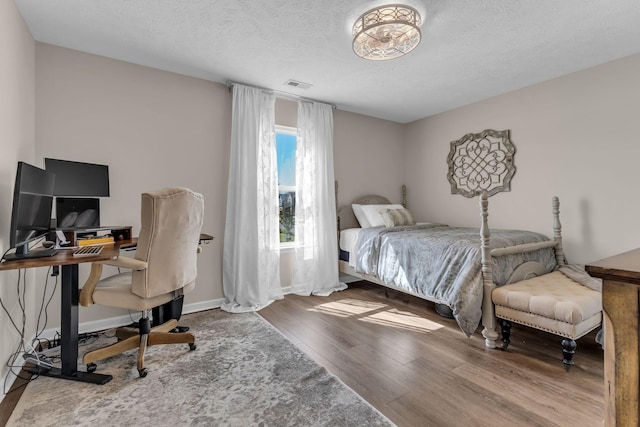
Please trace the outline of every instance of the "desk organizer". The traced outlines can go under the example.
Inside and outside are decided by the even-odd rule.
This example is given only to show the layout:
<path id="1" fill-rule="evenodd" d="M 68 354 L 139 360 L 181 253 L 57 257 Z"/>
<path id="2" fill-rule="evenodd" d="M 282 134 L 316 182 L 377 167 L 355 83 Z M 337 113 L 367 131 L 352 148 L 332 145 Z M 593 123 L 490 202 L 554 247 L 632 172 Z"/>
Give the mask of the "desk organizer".
<path id="1" fill-rule="evenodd" d="M 114 239 L 111 241 L 123 241 L 132 239 L 132 226 L 106 226 L 102 227 L 81 229 L 61 229 L 68 243 L 66 244 L 60 244 L 60 247 L 72 247 L 90 244 L 92 240 L 96 244 L 108 243 L 110 242 L 105 240 L 106 236 L 110 236 Z"/>

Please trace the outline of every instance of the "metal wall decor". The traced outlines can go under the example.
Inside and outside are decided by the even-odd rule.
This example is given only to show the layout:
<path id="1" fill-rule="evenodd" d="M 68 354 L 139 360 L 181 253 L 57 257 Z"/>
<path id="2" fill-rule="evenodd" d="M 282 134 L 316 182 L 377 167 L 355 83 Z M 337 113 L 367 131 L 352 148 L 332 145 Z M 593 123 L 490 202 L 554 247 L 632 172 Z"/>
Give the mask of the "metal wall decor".
<path id="1" fill-rule="evenodd" d="M 451 194 L 461 194 L 466 197 L 473 197 L 486 191 L 488 196 L 504 191 L 510 191 L 510 182 L 516 170 L 514 163 L 515 148 L 510 139 L 510 130 L 497 131 L 493 130 L 486 130 L 476 134 L 469 133 L 456 141 L 452 141 L 449 155 L 447 159 L 448 167 L 448 179 L 451 185 Z"/>

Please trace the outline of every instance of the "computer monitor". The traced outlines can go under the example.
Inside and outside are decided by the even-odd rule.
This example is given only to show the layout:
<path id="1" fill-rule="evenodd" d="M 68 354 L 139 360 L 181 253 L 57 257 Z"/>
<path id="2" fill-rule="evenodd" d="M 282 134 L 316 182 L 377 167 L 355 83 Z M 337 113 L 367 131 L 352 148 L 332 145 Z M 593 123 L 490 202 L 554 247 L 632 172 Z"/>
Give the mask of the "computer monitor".
<path id="1" fill-rule="evenodd" d="M 45 158 L 45 170 L 53 172 L 56 176 L 54 196 L 77 197 L 110 197 L 109 182 L 109 169 L 107 165 L 104 165 L 57 159 Z"/>
<path id="2" fill-rule="evenodd" d="M 50 229 L 55 178 L 54 174 L 24 162 L 18 162 L 11 215 L 10 242 L 11 248 L 15 248 L 15 253 L 4 255 L 5 260 L 42 257 L 54 255 L 56 250 L 50 249 L 29 251 L 29 244 L 37 238 L 45 236 Z"/>
<path id="3" fill-rule="evenodd" d="M 100 226 L 100 218 L 99 199 L 95 198 L 82 198 L 56 197 L 56 212 L 57 228 L 62 229 L 77 229 L 96 228 Z"/>
<path id="4" fill-rule="evenodd" d="M 45 169 L 56 174 L 56 184 L 53 192 L 56 197 L 56 211 L 57 229 L 71 229 L 94 228 L 100 226 L 100 202 L 98 197 L 106 197 L 110 196 L 109 179 L 109 167 L 105 165 L 49 158 L 45 158 Z"/>

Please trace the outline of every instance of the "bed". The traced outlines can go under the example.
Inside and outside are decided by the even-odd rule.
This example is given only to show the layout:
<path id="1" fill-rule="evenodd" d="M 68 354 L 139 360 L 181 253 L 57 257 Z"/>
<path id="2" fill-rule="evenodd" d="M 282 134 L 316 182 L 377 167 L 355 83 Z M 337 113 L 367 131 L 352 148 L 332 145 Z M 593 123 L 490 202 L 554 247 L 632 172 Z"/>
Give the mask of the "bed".
<path id="1" fill-rule="evenodd" d="M 495 348 L 498 335 L 491 293 L 495 287 L 554 271 L 563 260 L 562 241 L 558 198 L 552 199 L 553 225 L 553 237 L 549 238 L 542 234 L 524 230 L 488 230 L 488 198 L 485 192 L 479 196 L 481 223 L 479 228 L 463 228 L 431 223 L 414 223 L 411 219 L 389 220 L 389 215 L 401 213 L 410 216 L 410 212 L 402 212 L 406 202 L 406 192 L 403 186 L 403 202 L 400 206 L 391 204 L 385 197 L 374 195 L 356 199 L 351 206 L 362 227 L 339 230 L 340 261 L 339 268 L 342 273 L 372 282 L 434 302 L 438 306 L 448 308 L 463 332 L 470 337 L 481 323 L 486 347 Z M 357 206 L 365 208 L 367 215 L 355 211 Z M 384 218 L 381 224 L 376 213 Z"/>

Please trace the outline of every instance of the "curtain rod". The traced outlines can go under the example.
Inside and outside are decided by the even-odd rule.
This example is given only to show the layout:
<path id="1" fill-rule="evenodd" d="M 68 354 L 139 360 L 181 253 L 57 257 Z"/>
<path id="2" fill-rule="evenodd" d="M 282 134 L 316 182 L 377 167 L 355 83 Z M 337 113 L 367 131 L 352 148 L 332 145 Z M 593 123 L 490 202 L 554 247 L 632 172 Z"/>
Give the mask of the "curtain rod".
<path id="1" fill-rule="evenodd" d="M 318 102 L 326 104 L 331 106 L 333 110 L 338 109 L 336 105 L 331 103 L 325 102 L 303 97 L 301 96 L 286 92 L 248 84 L 231 81 L 227 81 L 226 84 L 230 89 L 236 84 L 242 85 L 256 89 L 263 90 L 272 93 L 277 97 L 289 99 L 294 100 L 299 100 L 311 102 Z"/>

